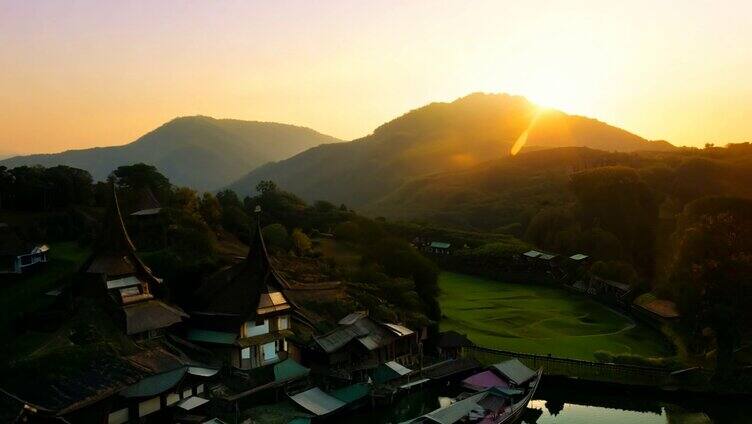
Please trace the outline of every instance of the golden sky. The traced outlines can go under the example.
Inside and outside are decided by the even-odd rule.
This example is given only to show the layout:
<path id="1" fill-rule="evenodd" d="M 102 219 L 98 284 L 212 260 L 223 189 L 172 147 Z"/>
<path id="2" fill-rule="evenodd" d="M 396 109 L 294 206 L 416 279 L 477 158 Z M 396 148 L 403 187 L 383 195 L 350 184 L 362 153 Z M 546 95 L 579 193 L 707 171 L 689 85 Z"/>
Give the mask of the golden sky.
<path id="1" fill-rule="evenodd" d="M 303 125 L 347 140 L 365 135 L 381 124 L 413 108 L 435 101 L 448 101 L 476 91 L 522 94 L 541 104 L 600 119 L 651 139 L 665 139 L 683 145 L 752 141 L 752 1 L 642 1 L 505 1 L 171 1 L 0 1 L 0 152 L 48 152 L 127 143 L 175 116 L 202 114 L 218 117 L 274 121 Z"/>

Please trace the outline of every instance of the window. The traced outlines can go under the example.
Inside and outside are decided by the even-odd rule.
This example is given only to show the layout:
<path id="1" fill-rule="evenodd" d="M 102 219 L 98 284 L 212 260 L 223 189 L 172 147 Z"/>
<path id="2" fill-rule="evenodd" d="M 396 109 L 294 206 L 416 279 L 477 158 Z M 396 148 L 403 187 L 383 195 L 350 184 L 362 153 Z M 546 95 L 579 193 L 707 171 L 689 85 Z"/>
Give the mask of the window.
<path id="1" fill-rule="evenodd" d="M 289 328 L 289 317 L 285 315 L 286 316 L 280 316 L 278 319 L 278 330 L 284 330 Z"/>
<path id="2" fill-rule="evenodd" d="M 190 388 L 188 388 L 183 391 L 182 396 L 184 399 L 189 397 L 192 396 L 192 389 Z"/>
<path id="3" fill-rule="evenodd" d="M 269 321 L 264 319 L 259 321 L 252 322 L 250 321 L 246 322 L 244 330 L 244 334 L 241 335 L 245 337 L 250 337 L 269 333 Z"/>
<path id="4" fill-rule="evenodd" d="M 166 405 L 172 405 L 176 403 L 180 400 L 180 395 L 177 393 L 169 393 L 166 398 Z"/>
<path id="5" fill-rule="evenodd" d="M 268 363 L 274 361 L 278 359 L 276 342 L 270 342 L 262 346 L 264 363 Z"/>
<path id="6" fill-rule="evenodd" d="M 161 405 L 160 398 L 156 397 L 139 403 L 138 407 L 139 413 L 139 417 L 143 417 L 147 415 L 160 410 Z"/>
<path id="7" fill-rule="evenodd" d="M 110 413 L 109 412 L 107 424 L 122 424 L 126 423 L 129 419 L 129 412 L 128 408 L 124 408 Z"/>
<path id="8" fill-rule="evenodd" d="M 250 359 L 250 348 L 243 348 L 241 351 L 241 359 Z"/>
<path id="9" fill-rule="evenodd" d="M 204 391 L 204 386 L 205 385 L 201 384 L 196 387 L 196 393 L 197 395 L 203 393 Z"/>

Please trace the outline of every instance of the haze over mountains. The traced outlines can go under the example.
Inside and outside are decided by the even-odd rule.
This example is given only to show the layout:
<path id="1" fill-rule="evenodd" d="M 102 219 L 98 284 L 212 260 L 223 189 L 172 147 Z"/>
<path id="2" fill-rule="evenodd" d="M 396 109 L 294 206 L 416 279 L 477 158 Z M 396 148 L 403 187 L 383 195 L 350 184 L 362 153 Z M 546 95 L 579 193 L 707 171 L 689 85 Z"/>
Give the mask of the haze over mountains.
<path id="1" fill-rule="evenodd" d="M 317 132 L 308 128 L 276 123 L 211 118 L 203 116 L 175 118 L 127 145 L 66 151 L 61 153 L 19 156 L 4 160 L 0 164 L 10 168 L 23 165 L 41 165 L 46 166 L 65 165 L 88 170 L 96 180 L 104 180 L 110 172 L 119 166 L 142 162 L 155 166 L 176 185 L 192 187 L 199 190 L 213 190 L 231 183 L 252 169 L 266 162 L 283 159 L 311 147 L 324 143 L 335 143 L 341 140 Z"/>
<path id="2" fill-rule="evenodd" d="M 228 187 L 242 194 L 249 194 L 260 180 L 273 180 L 282 188 L 293 192 L 308 200 L 322 199 L 355 207 L 367 206 L 378 201 L 411 179 L 441 172 L 466 170 L 486 161 L 507 157 L 516 141 L 526 134 L 526 142 L 522 148 L 523 152 L 557 147 L 580 146 L 609 151 L 670 150 L 675 147 L 664 141 L 648 141 L 636 135 L 593 119 L 570 115 L 554 110 L 541 110 L 523 97 L 500 94 L 475 93 L 448 103 L 433 103 L 410 112 L 377 128 L 372 135 L 350 142 L 317 146 L 286 160 L 259 167 Z"/>

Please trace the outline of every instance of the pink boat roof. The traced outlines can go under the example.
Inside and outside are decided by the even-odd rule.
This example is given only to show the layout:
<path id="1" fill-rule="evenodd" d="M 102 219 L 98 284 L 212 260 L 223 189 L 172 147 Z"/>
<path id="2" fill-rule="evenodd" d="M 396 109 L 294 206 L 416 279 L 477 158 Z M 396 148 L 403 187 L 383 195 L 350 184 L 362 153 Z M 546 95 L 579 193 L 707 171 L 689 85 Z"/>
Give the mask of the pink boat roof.
<path id="1" fill-rule="evenodd" d="M 479 391 L 494 387 L 500 386 L 505 388 L 509 387 L 509 384 L 495 373 L 493 371 L 487 370 L 471 376 L 462 381 L 462 385 L 466 388 Z"/>

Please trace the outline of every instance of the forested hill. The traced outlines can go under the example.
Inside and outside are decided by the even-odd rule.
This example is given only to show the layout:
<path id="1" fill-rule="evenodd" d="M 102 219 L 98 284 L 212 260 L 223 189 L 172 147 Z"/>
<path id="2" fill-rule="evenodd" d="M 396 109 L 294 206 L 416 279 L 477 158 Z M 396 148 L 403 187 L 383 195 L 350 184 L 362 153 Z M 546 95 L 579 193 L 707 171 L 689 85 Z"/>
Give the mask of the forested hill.
<path id="1" fill-rule="evenodd" d="M 433 103 L 410 112 L 379 127 L 370 136 L 350 142 L 318 146 L 286 160 L 259 167 L 229 187 L 236 191 L 247 195 L 261 180 L 273 180 L 285 189 L 296 193 L 309 200 L 322 199 L 359 207 L 370 203 L 390 193 L 408 179 L 440 172 L 468 169 L 482 162 L 508 156 L 514 144 L 524 133 L 528 137 L 522 151 L 565 146 L 583 146 L 611 151 L 670 150 L 673 146 L 665 142 L 652 142 L 623 130 L 592 119 L 570 115 L 552 110 L 541 110 L 523 97 L 500 94 L 485 94 L 475 93 L 450 103 Z"/>
<path id="2" fill-rule="evenodd" d="M 144 135 L 132 143 L 120 146 L 65 151 L 61 153 L 19 156 L 0 161 L 0 165 L 11 168 L 23 165 L 42 165 L 48 167 L 59 165 L 66 165 L 90 171 L 95 180 L 104 180 L 111 171 L 119 166 L 137 163 L 147 163 L 155 166 L 177 185 L 186 186 L 201 190 L 213 190 L 224 186 L 236 180 L 249 170 L 267 162 L 283 159 L 319 144 L 338 142 L 336 138 L 325 135 L 308 128 L 276 123 L 211 118 L 202 116 L 177 118 Z"/>

